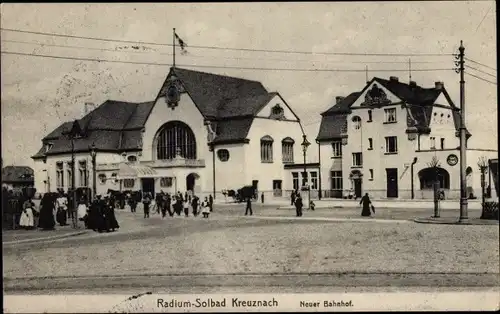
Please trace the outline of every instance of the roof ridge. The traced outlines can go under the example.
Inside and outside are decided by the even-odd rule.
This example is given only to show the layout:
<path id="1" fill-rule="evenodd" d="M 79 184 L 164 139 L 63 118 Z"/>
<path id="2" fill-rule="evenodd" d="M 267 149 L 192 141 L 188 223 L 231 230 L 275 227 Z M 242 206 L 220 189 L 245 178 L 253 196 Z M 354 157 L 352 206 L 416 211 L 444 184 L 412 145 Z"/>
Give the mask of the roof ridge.
<path id="1" fill-rule="evenodd" d="M 207 72 L 195 70 L 187 69 L 183 68 L 175 67 L 173 71 L 178 70 L 193 72 L 215 76 L 232 79 L 236 80 L 240 80 L 262 84 L 262 82 L 256 80 L 252 80 L 244 78 L 226 75 L 218 74 Z"/>

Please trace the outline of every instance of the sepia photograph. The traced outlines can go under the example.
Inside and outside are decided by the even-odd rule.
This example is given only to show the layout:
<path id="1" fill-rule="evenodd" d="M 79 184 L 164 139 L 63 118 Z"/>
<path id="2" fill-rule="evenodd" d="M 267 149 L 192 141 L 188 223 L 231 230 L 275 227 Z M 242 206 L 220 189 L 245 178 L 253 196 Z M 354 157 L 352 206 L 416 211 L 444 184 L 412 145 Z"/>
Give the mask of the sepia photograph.
<path id="1" fill-rule="evenodd" d="M 1 3 L 1 114 L 3 309 L 5 313 L 58 313 L 348 311 L 500 310 L 498 127 L 496 1 L 356 1 L 350 2 L 126 3 Z"/>

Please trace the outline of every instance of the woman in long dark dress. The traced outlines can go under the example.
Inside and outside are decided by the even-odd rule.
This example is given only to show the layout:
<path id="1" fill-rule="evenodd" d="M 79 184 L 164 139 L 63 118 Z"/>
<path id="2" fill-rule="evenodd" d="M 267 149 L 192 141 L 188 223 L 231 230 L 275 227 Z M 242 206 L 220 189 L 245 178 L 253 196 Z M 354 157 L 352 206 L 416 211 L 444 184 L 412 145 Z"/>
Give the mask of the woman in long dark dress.
<path id="1" fill-rule="evenodd" d="M 106 232 L 113 231 L 114 231 L 119 228 L 118 222 L 117 222 L 114 210 L 115 206 L 114 202 L 112 200 L 108 200 L 105 205 L 104 208 L 104 212 L 105 228 Z"/>
<path id="2" fill-rule="evenodd" d="M 368 195 L 368 193 L 367 193 L 361 198 L 360 203 L 361 205 L 362 203 L 362 211 L 361 215 L 363 216 L 367 216 L 367 217 L 371 216 L 370 205 L 371 205 L 371 201 Z"/>
<path id="3" fill-rule="evenodd" d="M 55 220 L 54 216 L 55 206 L 55 201 L 53 196 L 48 193 L 46 193 L 43 197 L 41 201 L 41 205 L 40 212 L 39 222 L 38 226 L 43 230 L 55 230 Z"/>

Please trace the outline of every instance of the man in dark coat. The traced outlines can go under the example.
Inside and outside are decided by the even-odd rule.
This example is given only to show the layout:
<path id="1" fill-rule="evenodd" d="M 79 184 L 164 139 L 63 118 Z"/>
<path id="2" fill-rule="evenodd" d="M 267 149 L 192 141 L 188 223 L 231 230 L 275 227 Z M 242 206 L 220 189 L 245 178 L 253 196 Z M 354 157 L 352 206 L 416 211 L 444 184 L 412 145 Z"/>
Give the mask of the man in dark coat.
<path id="1" fill-rule="evenodd" d="M 41 201 L 40 214 L 38 225 L 42 230 L 54 230 L 55 226 L 54 212 L 55 206 L 55 201 L 53 197 L 53 196 L 48 193 L 46 193 L 43 197 Z"/>
<path id="2" fill-rule="evenodd" d="M 143 204 L 144 218 L 149 218 L 149 213 L 150 207 L 149 209 L 151 202 L 151 198 L 149 194 L 150 193 L 146 193 L 145 197 L 144 195 Z"/>
<path id="3" fill-rule="evenodd" d="M 248 214 L 249 211 L 250 215 L 253 215 L 251 199 L 250 197 L 247 197 L 246 204 L 245 216 L 246 215 Z"/>
<path id="4" fill-rule="evenodd" d="M 295 201 L 296 215 L 297 217 L 301 217 L 302 215 L 302 210 L 303 204 L 302 199 L 299 193 Z"/>
<path id="5" fill-rule="evenodd" d="M 361 199 L 360 202 L 361 205 L 362 203 L 362 211 L 361 215 L 364 216 L 368 217 L 371 216 L 370 208 L 371 202 L 370 198 L 369 197 L 367 192 Z"/>
<path id="6" fill-rule="evenodd" d="M 196 217 L 198 214 L 198 210 L 199 200 L 197 196 L 193 196 L 192 203 L 193 216 Z"/>
<path id="7" fill-rule="evenodd" d="M 292 191 L 291 196 L 291 203 L 292 207 L 294 205 L 296 196 L 295 191 Z"/>
<path id="8" fill-rule="evenodd" d="M 214 200 L 211 194 L 210 193 L 208 201 L 210 210 L 211 213 L 213 210 L 213 202 Z"/>

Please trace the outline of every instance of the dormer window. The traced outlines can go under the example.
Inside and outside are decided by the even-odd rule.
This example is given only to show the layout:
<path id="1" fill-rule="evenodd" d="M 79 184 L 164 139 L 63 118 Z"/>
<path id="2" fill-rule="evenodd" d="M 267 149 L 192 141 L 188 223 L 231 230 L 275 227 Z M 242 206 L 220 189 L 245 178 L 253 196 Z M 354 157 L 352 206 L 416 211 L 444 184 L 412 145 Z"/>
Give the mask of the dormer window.
<path id="1" fill-rule="evenodd" d="M 361 127 L 361 118 L 358 116 L 354 116 L 352 119 L 352 120 L 354 127 L 355 130 L 359 130 Z"/>
<path id="2" fill-rule="evenodd" d="M 50 151 L 50 150 L 53 146 L 53 144 L 51 143 L 46 143 L 45 146 L 45 151 L 46 153 Z"/>
<path id="3" fill-rule="evenodd" d="M 137 161 L 137 157 L 135 155 L 131 155 L 127 157 L 127 161 L 131 163 L 135 162 Z"/>
<path id="4" fill-rule="evenodd" d="M 271 108 L 271 113 L 270 118 L 275 119 L 284 119 L 284 109 L 279 105 L 281 104 L 277 104 Z"/>

